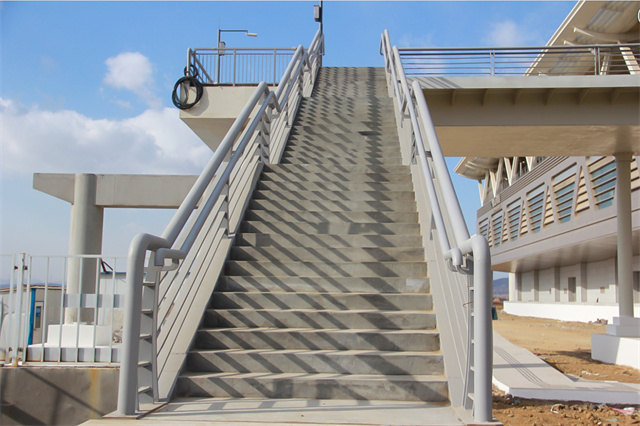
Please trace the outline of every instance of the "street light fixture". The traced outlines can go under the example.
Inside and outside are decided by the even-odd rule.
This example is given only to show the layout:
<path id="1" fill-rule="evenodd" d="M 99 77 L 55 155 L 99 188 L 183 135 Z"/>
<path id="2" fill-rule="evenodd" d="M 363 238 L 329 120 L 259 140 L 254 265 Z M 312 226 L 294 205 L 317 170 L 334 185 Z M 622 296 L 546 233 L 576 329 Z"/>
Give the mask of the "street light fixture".
<path id="1" fill-rule="evenodd" d="M 221 40 L 221 32 L 236 32 L 243 33 L 247 36 L 252 37 L 257 37 L 258 33 L 252 33 L 247 30 L 231 29 L 233 30 L 218 29 L 217 46 L 218 49 L 225 49 L 226 43 Z M 217 61 L 217 82 L 220 83 L 220 59 L 223 54 L 220 50 L 218 50 Z"/>

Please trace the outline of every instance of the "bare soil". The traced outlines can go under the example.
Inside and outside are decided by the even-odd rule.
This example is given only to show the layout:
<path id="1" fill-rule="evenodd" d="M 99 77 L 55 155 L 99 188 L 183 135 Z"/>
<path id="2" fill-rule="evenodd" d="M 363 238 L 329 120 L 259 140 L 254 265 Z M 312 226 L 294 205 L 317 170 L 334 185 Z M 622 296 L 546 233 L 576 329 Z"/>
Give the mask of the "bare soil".
<path id="1" fill-rule="evenodd" d="M 493 322 L 494 329 L 503 337 L 512 343 L 527 349 L 561 372 L 591 380 L 616 381 L 630 383 L 640 383 L 640 370 L 629 367 L 605 364 L 591 359 L 591 333 L 606 333 L 606 326 L 602 324 L 589 324 L 509 315 L 498 310 L 498 320 Z M 640 425 L 640 412 L 637 407 L 602 405 L 581 402 L 543 401 L 514 398 L 494 389 L 493 405 L 495 417 L 506 425 Z"/>

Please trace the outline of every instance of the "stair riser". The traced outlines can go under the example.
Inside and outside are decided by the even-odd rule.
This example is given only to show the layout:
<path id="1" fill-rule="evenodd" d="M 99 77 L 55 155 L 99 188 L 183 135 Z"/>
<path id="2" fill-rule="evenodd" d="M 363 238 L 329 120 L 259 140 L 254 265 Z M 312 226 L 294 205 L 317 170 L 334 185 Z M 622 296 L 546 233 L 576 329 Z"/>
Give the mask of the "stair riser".
<path id="1" fill-rule="evenodd" d="M 388 331 L 318 330 L 289 330 L 275 329 L 253 330 L 231 329 L 221 330 L 200 330 L 196 337 L 195 347 L 201 349 L 286 349 L 333 350 L 369 350 L 392 351 L 438 351 L 440 347 L 439 337 L 436 332 L 421 331 L 408 332 Z"/>
<path id="2" fill-rule="evenodd" d="M 392 278 L 388 277 L 362 278 L 332 278 L 310 277 L 258 277 L 236 276 L 221 276 L 218 282 L 216 291 L 240 291 L 289 292 L 330 292 L 353 293 L 369 292 L 392 293 L 425 293 L 430 291 L 429 278 Z"/>
<path id="3" fill-rule="evenodd" d="M 391 145 L 375 145 L 365 142 L 361 142 L 353 144 L 342 143 L 338 143 L 330 145 L 326 144 L 316 144 L 312 145 L 307 141 L 303 140 L 299 141 L 290 141 L 287 147 L 288 154 L 307 154 L 312 151 L 315 155 L 334 155 L 338 154 L 345 155 L 364 155 L 373 157 L 377 156 L 394 155 L 399 155 L 399 147 Z"/>
<path id="4" fill-rule="evenodd" d="M 416 212 L 416 203 L 412 201 L 403 202 L 375 201 L 325 201 L 321 202 L 317 201 L 298 200 L 294 201 L 280 200 L 258 200 L 252 199 L 249 204 L 249 208 L 253 210 L 266 210 L 322 212 L 335 212 L 337 213 L 346 211 L 357 212 Z"/>
<path id="5" fill-rule="evenodd" d="M 424 261 L 424 251 L 420 248 L 389 248 L 385 249 L 375 248 L 370 249 L 354 248 L 343 248 L 337 249 L 317 248 L 281 247 L 271 246 L 258 248 L 252 247 L 233 247 L 231 253 L 230 259 L 244 261 L 295 261 L 310 262 L 317 261 L 340 262 L 371 262 L 380 261 L 389 262 L 393 261 L 412 262 Z"/>
<path id="6" fill-rule="evenodd" d="M 268 172 L 262 174 L 261 181 L 266 182 L 342 182 L 381 183 L 408 183 L 412 182 L 410 175 L 377 174 L 373 173 L 366 174 L 360 173 L 278 173 Z"/>
<path id="7" fill-rule="evenodd" d="M 369 122 L 372 124 L 365 124 L 368 114 L 354 115 L 353 120 L 349 123 L 337 123 L 325 120 L 320 121 L 304 120 L 294 125 L 291 131 L 292 135 L 308 134 L 310 135 L 315 134 L 319 135 L 334 134 L 359 134 L 364 137 L 372 133 L 376 136 L 380 136 L 384 134 L 392 134 L 396 129 L 395 123 L 391 122 L 384 123 L 376 122 Z"/>
<path id="8" fill-rule="evenodd" d="M 304 133 L 293 135 L 291 139 L 292 144 L 299 145 L 308 145 L 312 151 L 314 147 L 322 146 L 335 147 L 344 146 L 351 147 L 358 149 L 369 147 L 374 148 L 394 148 L 399 153 L 399 142 L 397 136 L 391 132 L 384 135 L 377 135 L 373 134 L 367 136 L 355 133 L 344 133 L 340 134 L 332 133 L 324 133 L 316 134 Z"/>
<path id="9" fill-rule="evenodd" d="M 318 173 L 322 174 L 326 173 L 337 174 L 335 173 L 376 174 L 389 174 L 410 176 L 411 172 L 409 166 L 399 165 L 388 166 L 366 165 L 360 165 L 353 167 L 322 165 L 294 164 L 282 165 L 284 164 L 266 164 L 263 169 L 264 173 L 270 172 L 279 173 Z"/>
<path id="10" fill-rule="evenodd" d="M 260 292 L 252 293 L 242 292 L 236 293 L 214 292 L 209 308 L 214 309 L 311 309 L 328 310 L 371 309 L 389 311 L 398 311 L 407 310 L 412 311 L 432 309 L 432 298 L 430 294 L 353 294 L 307 293 L 300 294 L 294 293 L 266 293 Z"/>
<path id="11" fill-rule="evenodd" d="M 384 191 L 397 191 L 406 192 L 413 190 L 411 182 L 393 183 L 376 183 L 352 182 L 346 181 L 341 183 L 335 182 L 274 182 L 262 181 L 257 184 L 257 190 L 293 191 Z"/>
<path id="12" fill-rule="evenodd" d="M 190 378 L 180 377 L 177 383 L 176 390 L 177 396 L 208 397 L 245 397 L 278 398 L 337 399 L 417 401 L 448 402 L 448 389 L 445 381 L 422 382 L 397 380 L 340 380 L 344 378 L 309 381 L 304 379 L 294 380 L 285 378 L 272 380 L 268 378 L 252 377 L 245 379 L 231 377 L 210 379 L 206 377 L 198 378 Z"/>
<path id="13" fill-rule="evenodd" d="M 337 201 L 341 202 L 354 201 L 379 202 L 398 201 L 411 202 L 415 201 L 414 193 L 409 191 L 387 191 L 383 192 L 369 191 L 343 191 L 339 192 L 323 191 L 292 191 L 256 190 L 254 193 L 254 200 L 270 200 L 281 201 L 285 200 L 298 202 L 303 201 Z"/>
<path id="14" fill-rule="evenodd" d="M 319 154 L 310 152 L 287 152 L 282 157 L 282 161 L 291 161 L 298 160 L 301 162 L 307 162 L 324 164 L 326 162 L 345 163 L 352 162 L 355 164 L 402 164 L 400 153 L 395 153 L 385 156 L 377 154 L 371 155 L 362 154 L 344 153 Z"/>
<path id="15" fill-rule="evenodd" d="M 375 141 L 369 140 L 353 140 L 335 139 L 328 141 L 322 138 L 305 136 L 298 136 L 289 140 L 287 144 L 287 152 L 291 153 L 299 151 L 328 152 L 340 153 L 349 152 L 351 153 L 356 152 L 372 154 L 373 153 L 388 153 L 397 154 L 399 151 L 399 144 L 395 139 Z"/>
<path id="16" fill-rule="evenodd" d="M 236 351 L 199 351 L 190 353 L 187 358 L 187 368 L 193 372 L 228 372 L 251 373 L 261 372 L 274 373 L 307 373 L 314 374 L 319 373 L 389 375 L 442 375 L 444 371 L 441 355 L 427 354 L 360 354 L 342 353 L 335 351 L 322 352 L 290 351 L 252 351 L 248 353 Z"/>
<path id="17" fill-rule="evenodd" d="M 281 160 L 283 164 L 319 164 L 343 166 L 360 165 L 364 164 L 373 165 L 401 165 L 402 163 L 399 159 L 397 160 L 372 159 L 370 158 L 365 161 L 361 161 L 361 159 L 345 158 L 336 157 L 332 158 L 331 157 L 325 158 L 320 161 L 315 159 L 310 159 L 290 158 L 283 156 Z"/>
<path id="18" fill-rule="evenodd" d="M 245 246 L 268 247 L 270 246 L 283 247 L 321 248 L 325 250 L 328 248 L 375 248 L 398 247 L 420 247 L 421 239 L 419 235 L 336 235 L 327 234 L 307 235 L 298 234 L 296 235 L 284 235 L 265 233 L 241 233 L 236 236 L 236 246 Z"/>
<path id="19" fill-rule="evenodd" d="M 419 225 L 415 224 L 383 223 L 316 223 L 294 222 L 268 222 L 248 221 L 241 224 L 239 232 L 246 233 L 274 233 L 283 234 L 291 236 L 304 235 L 331 234 L 344 236 L 351 235 L 420 235 Z"/>
<path id="20" fill-rule="evenodd" d="M 368 223 L 388 224 L 389 223 L 413 223 L 417 222 L 417 213 L 409 212 L 351 212 L 347 211 L 343 212 L 291 212 L 280 210 L 248 210 L 245 214 L 244 220 L 249 221 L 276 222 L 299 222 L 320 223 L 341 222 Z"/>
<path id="21" fill-rule="evenodd" d="M 427 268 L 425 262 L 380 262 L 346 263 L 302 262 L 271 262 L 237 261 L 229 260 L 225 266 L 225 274 L 229 276 L 274 276 L 278 277 L 285 276 L 314 277 L 394 277 L 419 278 L 427 276 Z"/>
<path id="22" fill-rule="evenodd" d="M 263 310 L 207 310 L 204 317 L 204 323 L 206 327 L 275 327 L 279 328 L 350 329 L 356 329 L 373 328 L 391 330 L 435 330 L 435 317 L 434 313 L 418 312 L 412 312 L 408 314 L 404 312 L 386 312 L 364 311 L 353 312 L 329 311 L 295 311 Z"/>

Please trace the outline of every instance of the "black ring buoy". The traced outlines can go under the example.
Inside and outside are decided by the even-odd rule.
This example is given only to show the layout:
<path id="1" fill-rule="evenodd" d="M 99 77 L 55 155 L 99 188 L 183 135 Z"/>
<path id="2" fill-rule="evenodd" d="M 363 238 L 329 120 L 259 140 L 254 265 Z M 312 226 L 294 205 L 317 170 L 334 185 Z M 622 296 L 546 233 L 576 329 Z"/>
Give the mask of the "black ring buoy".
<path id="1" fill-rule="evenodd" d="M 179 109 L 183 110 L 190 109 L 198 103 L 202 97 L 203 93 L 203 87 L 201 83 L 193 76 L 186 76 L 179 79 L 174 86 L 172 97 L 173 104 Z M 189 103 L 182 102 L 178 94 L 178 90 L 181 85 L 188 82 L 189 87 L 194 86 L 196 89 L 196 97 L 194 101 Z"/>

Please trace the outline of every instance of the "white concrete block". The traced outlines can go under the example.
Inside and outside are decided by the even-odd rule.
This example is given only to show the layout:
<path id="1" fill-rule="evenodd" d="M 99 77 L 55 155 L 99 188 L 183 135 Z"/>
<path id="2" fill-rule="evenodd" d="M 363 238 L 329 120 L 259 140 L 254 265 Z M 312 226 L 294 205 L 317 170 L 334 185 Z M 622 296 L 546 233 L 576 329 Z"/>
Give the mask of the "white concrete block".
<path id="1" fill-rule="evenodd" d="M 640 370 L 640 338 L 634 338 L 614 336 L 606 334 L 592 334 L 591 338 L 592 354 L 592 359 L 611 364 L 626 365 Z"/>

